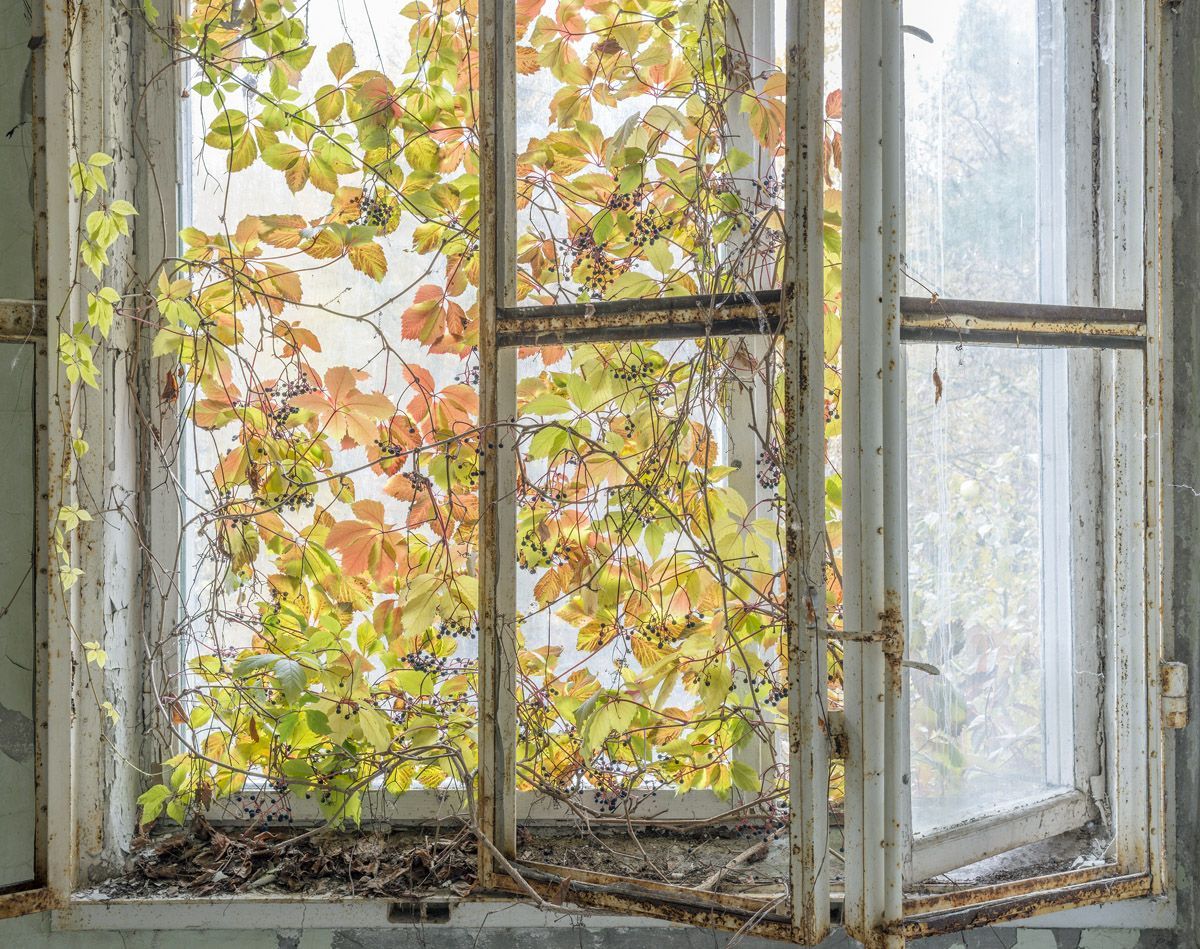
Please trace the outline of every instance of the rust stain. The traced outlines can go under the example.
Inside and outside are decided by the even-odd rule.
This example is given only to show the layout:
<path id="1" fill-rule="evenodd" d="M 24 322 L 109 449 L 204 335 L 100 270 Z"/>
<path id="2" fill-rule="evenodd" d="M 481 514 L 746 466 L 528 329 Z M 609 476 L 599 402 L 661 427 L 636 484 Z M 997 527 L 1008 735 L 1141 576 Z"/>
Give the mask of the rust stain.
<path id="1" fill-rule="evenodd" d="M 5 893 L 0 893 L 0 920 L 44 911 L 53 907 L 53 903 L 49 889 L 43 886 L 32 889 L 28 889 Z"/>
<path id="2" fill-rule="evenodd" d="M 1058 910 L 1147 895 L 1151 892 L 1150 874 L 1138 874 L 1078 882 L 1079 871 L 1022 881 L 1026 886 L 1051 888 L 1007 898 L 993 898 L 981 904 L 979 890 L 975 889 L 945 894 L 941 898 L 949 904 L 958 904 L 937 912 L 909 916 L 889 930 L 893 933 L 915 938 L 961 931 L 1012 919 L 1022 919 Z"/>
<path id="3" fill-rule="evenodd" d="M 732 932 L 742 931 L 752 926 L 755 935 L 795 943 L 802 942 L 802 932 L 784 916 L 771 910 L 772 900 L 754 900 L 729 894 L 718 894 L 645 881 L 633 882 L 623 878 L 548 865 L 522 863 L 519 868 L 527 883 L 547 900 L 565 900 L 574 905 L 640 915 L 688 925 Z M 506 894 L 522 893 L 520 886 L 513 880 L 499 880 L 496 889 Z"/>
<path id="4" fill-rule="evenodd" d="M 882 639 L 882 647 L 887 666 L 887 685 L 890 696 L 899 697 L 902 693 L 902 666 L 905 648 L 904 622 L 899 592 L 892 589 L 885 590 L 884 609 L 880 616 Z"/>

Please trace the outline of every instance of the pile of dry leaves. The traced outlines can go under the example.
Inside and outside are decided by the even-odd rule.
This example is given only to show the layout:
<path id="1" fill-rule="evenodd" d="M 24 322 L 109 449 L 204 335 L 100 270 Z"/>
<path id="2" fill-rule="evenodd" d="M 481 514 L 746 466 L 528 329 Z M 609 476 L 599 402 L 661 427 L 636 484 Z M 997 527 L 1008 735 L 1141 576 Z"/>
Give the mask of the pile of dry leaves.
<path id="1" fill-rule="evenodd" d="M 130 871 L 121 884 L 128 894 L 177 892 L 198 895 L 267 892 L 315 893 L 334 892 L 344 896 L 421 897 L 435 894 L 465 896 L 475 882 L 477 858 L 474 834 L 467 828 L 447 831 L 442 837 L 419 833 L 340 833 L 326 829 L 317 834 L 258 828 L 218 829 L 199 816 L 188 829 L 168 836 L 135 839 Z"/>

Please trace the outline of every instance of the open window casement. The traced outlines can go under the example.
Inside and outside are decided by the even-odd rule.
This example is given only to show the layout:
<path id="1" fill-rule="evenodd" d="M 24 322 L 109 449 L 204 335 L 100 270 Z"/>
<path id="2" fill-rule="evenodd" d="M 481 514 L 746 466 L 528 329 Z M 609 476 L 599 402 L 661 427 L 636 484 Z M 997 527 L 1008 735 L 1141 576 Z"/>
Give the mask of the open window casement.
<path id="1" fill-rule="evenodd" d="M 1157 188 L 1158 6 L 1030 1 L 986 18 L 983 4 L 683 2 L 655 15 L 700 36 L 698 58 L 677 74 L 651 76 L 661 102 L 632 97 L 595 122 L 574 113 L 555 82 L 529 65 L 531 17 L 563 12 L 571 34 L 579 4 L 478 3 L 478 111 L 463 149 L 477 148 L 478 227 L 478 539 L 460 575 L 478 581 L 478 771 L 464 780 L 364 792 L 364 810 L 386 822 L 477 828 L 480 892 L 817 943 L 835 921 L 870 946 L 1093 902 L 1164 892 L 1161 728 L 1158 705 L 1157 402 L 1160 312 Z M 70 551 L 91 579 L 49 605 L 48 794 L 65 827 L 46 841 L 48 890 L 0 907 L 70 906 L 77 886 L 117 865 L 139 824 L 137 762 L 150 772 L 179 749 L 140 732 L 171 691 L 150 675 L 134 614 L 154 636 L 187 608 L 189 477 L 142 444 L 116 359 L 101 384 L 110 413 L 72 414 L 72 387 L 58 376 L 50 398 L 53 431 L 81 427 L 93 446 L 77 482 L 120 508 L 153 513 L 142 537 L 117 516 L 96 521 Z M 50 122 L 50 154 L 116 151 L 114 179 L 148 189 L 135 264 L 153 269 L 200 208 L 216 232 L 252 188 L 202 204 L 191 169 L 210 122 L 177 136 L 181 110 L 201 117 L 203 94 L 182 100 L 166 50 L 122 74 L 130 48 L 106 4 L 86 5 L 86 27 L 52 3 L 50 50 L 73 71 L 48 77 L 48 97 L 72 104 L 81 128 Z M 80 227 L 64 176 L 50 175 L 51 250 L 73 261 Z M 141 138 L 103 124 L 115 89 L 155 81 Z M 599 160 L 620 170 L 577 182 L 593 217 L 584 228 L 540 189 Z M 80 319 L 81 297 L 61 267 L 48 288 L 51 338 Z M 687 253 L 663 245 L 651 205 L 697 222 Z M 91 628 L 103 630 L 110 666 L 77 672 Z M 570 473 L 595 445 L 620 445 L 589 484 Z M 608 271 L 603 247 L 618 226 L 638 263 Z M 647 40 L 646 27 L 613 22 L 611 56 Z M 527 145 L 546 135 L 550 114 L 567 172 Z M 136 562 L 151 562 L 162 596 L 141 604 Z M 540 35 L 570 71 L 571 55 L 556 26 Z M 840 49 L 842 81 L 825 81 L 827 46 Z M 319 803 L 297 801 L 289 819 L 320 821 Z M 183 680 L 184 651 L 155 669 Z M 650 179 L 680 203 L 645 201 Z M 698 830 L 712 872 L 694 872 Z"/>
<path id="2" fill-rule="evenodd" d="M 726 36 L 719 49 L 702 40 L 697 73 L 715 72 L 745 89 L 710 119 L 692 160 L 715 165 L 729 180 L 733 202 L 770 209 L 761 192 L 781 180 L 785 210 L 764 229 L 752 214 L 729 241 L 702 235 L 693 254 L 708 266 L 691 275 L 663 244 L 662 274 L 678 266 L 681 277 L 665 296 L 655 281 L 628 271 L 612 302 L 517 304 L 519 282 L 538 288 L 534 299 L 558 300 L 556 266 L 541 265 L 529 249 L 546 241 L 583 255 L 604 243 L 605 216 L 636 208 L 650 184 L 648 126 L 667 136 L 681 116 L 649 101 L 622 125 L 631 176 L 617 187 L 632 208 L 614 203 L 565 242 L 566 222 L 538 203 L 534 156 L 522 155 L 517 105 L 556 93 L 522 85 L 514 58 L 519 21 L 509 5 L 483 8 L 482 30 L 481 165 L 482 215 L 481 418 L 490 435 L 484 447 L 483 547 L 495 551 L 481 563 L 481 706 L 480 757 L 481 878 L 493 885 L 573 903 L 736 930 L 751 927 L 802 943 L 816 943 L 828 929 L 827 805 L 829 780 L 824 705 L 826 661 L 818 617 L 823 611 L 822 289 L 821 190 L 823 20 L 820 3 L 784 5 L 748 0 L 727 5 L 682 4 L 673 12 L 690 28 Z M 689 887 L 667 875 L 594 872 L 553 856 L 554 821 L 537 802 L 557 782 L 585 788 L 578 805 L 559 799 L 559 821 L 584 819 L 590 840 L 619 827 L 634 835 L 662 827 L 666 867 L 677 867 L 688 827 L 741 827 L 768 838 L 750 850 L 774 851 L 776 877 L 763 896 L 716 892 L 721 874 Z M 629 453 L 635 471 L 623 498 L 571 504 L 580 485 L 547 478 L 547 453 L 587 454 L 593 417 L 628 439 L 646 418 L 636 404 L 647 390 L 676 414 L 671 443 Z M 740 523 L 724 534 L 729 551 L 708 559 L 687 555 L 706 516 L 663 521 L 654 487 L 682 447 L 713 492 L 698 503 L 736 509 Z M 528 610 L 527 572 L 539 588 L 557 582 L 567 519 L 591 522 L 591 546 L 608 549 L 592 580 L 549 606 L 587 614 L 588 628 L 566 635 L 548 607 Z M 735 109 L 776 68 L 775 20 L 785 31 L 786 130 L 780 161 Z M 572 717 L 546 709 L 546 697 L 571 688 L 571 669 L 611 660 L 612 650 L 583 647 L 589 627 L 601 644 L 628 636 L 630 653 L 617 659 L 615 683 L 582 699 Z M 656 649 L 679 635 L 674 625 L 709 625 L 715 635 L 683 665 L 665 674 Z M 572 369 L 517 385 L 522 361 L 533 347 L 565 347 Z M 590 757 L 581 781 L 555 758 L 555 733 L 580 731 Z M 692 779 L 660 803 L 653 781 L 637 782 L 664 760 L 691 769 Z M 690 722 L 675 704 L 681 674 L 701 680 L 701 707 Z M 787 714 L 764 714 L 755 690 L 778 674 Z M 593 253 L 593 299 L 609 295 L 601 254 Z M 762 469 L 774 463 L 786 487 L 764 499 Z M 619 559 L 625 546 L 649 555 L 641 578 Z M 629 367 L 614 385 L 604 382 L 596 367 L 614 361 Z M 564 394 L 585 411 L 568 426 L 554 419 L 568 406 Z M 766 234 L 782 231 L 783 271 Z M 781 819 L 762 827 L 763 805 L 772 801 Z M 783 563 L 784 577 L 764 583 Z"/>
<path id="3" fill-rule="evenodd" d="M 846 927 L 869 945 L 1166 890 L 1163 872 L 1157 463 L 1161 298 L 1158 276 L 1158 6 L 1032 2 L 990 6 L 911 3 L 848 5 L 844 22 L 845 326 L 845 406 Z"/>

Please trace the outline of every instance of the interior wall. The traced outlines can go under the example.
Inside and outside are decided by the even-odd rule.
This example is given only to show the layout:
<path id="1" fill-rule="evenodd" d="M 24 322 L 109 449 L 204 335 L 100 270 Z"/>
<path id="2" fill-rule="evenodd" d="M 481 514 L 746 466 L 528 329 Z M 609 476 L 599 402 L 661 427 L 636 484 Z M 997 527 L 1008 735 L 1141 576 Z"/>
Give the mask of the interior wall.
<path id="1" fill-rule="evenodd" d="M 34 541 L 32 511 L 35 487 L 33 375 L 36 353 L 31 343 L 1 342 L 0 347 L 0 490 L 0 843 L 0 886 L 26 881 L 33 877 L 33 841 L 28 829 L 35 817 L 34 764 Z M 4 222 L 0 230 L 0 300 L 31 300 L 34 296 L 32 98 L 29 0 L 9 0 L 0 4 L 0 174 L 0 205 Z"/>
<path id="2" fill-rule="evenodd" d="M 1174 229 L 1173 439 L 1174 461 L 1168 484 L 1174 579 L 1171 595 L 1176 658 L 1187 663 L 1200 680 L 1200 486 L 1200 114 L 1200 2 L 1171 2 L 1173 26 L 1174 206 L 1168 210 Z M 51 933 L 48 913 L 0 922 L 0 946 L 24 949 L 210 949 L 233 944 L 242 949 L 387 949 L 402 946 L 460 949 L 494 949 L 516 946 L 574 949 L 643 947 L 652 943 L 661 949 L 708 949 L 725 945 L 728 939 L 711 932 L 681 927 L 598 925 L 518 929 L 398 925 L 387 929 L 330 931 L 176 932 Z M 1198 681 L 1191 696 L 1191 725 L 1177 736 L 1175 803 L 1177 814 L 1176 857 L 1178 924 L 1174 931 L 1088 928 L 991 928 L 914 943 L 929 949 L 957 946 L 985 949 L 1200 949 L 1200 689 Z M 0 6 L 0 203 L 6 224 L 0 231 L 0 298 L 30 298 L 33 285 L 29 129 L 26 113 L 29 22 L 23 0 L 6 0 Z M 30 561 L 20 551 L 21 525 L 9 523 L 8 511 L 33 510 L 32 486 L 12 481 L 0 467 L 4 494 L 0 517 L 0 608 L 16 588 Z M 6 744 L 4 723 L 0 719 L 0 860 L 20 835 L 13 830 L 18 818 L 5 816 L 13 786 L 2 766 L 17 745 Z M 4 464 L 18 462 L 28 420 L 9 410 L 0 415 Z M 0 407 L 20 406 L 22 375 L 0 350 Z M 4 662 L 9 625 L 17 621 L 12 611 L 0 618 L 0 663 Z M 772 943 L 748 938 L 737 942 L 745 949 L 762 949 Z M 848 944 L 840 932 L 825 943 L 830 948 Z"/>

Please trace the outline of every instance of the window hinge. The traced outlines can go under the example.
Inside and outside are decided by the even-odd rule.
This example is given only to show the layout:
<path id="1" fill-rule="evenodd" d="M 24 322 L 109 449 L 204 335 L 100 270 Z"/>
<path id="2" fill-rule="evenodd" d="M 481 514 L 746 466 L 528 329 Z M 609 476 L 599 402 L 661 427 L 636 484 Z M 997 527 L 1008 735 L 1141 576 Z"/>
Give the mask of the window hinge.
<path id="1" fill-rule="evenodd" d="M 1175 729 L 1186 727 L 1188 719 L 1188 703 L 1189 681 L 1188 667 L 1182 662 L 1162 662 L 1160 668 L 1160 676 L 1163 722 L 1165 727 Z"/>

